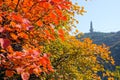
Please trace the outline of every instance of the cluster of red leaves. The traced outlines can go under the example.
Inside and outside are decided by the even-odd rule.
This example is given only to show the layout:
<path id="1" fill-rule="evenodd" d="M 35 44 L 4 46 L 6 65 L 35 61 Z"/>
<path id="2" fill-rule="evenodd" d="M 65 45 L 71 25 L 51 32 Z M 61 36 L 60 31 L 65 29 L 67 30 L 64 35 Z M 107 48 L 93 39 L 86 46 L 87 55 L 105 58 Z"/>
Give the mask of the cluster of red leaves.
<path id="1" fill-rule="evenodd" d="M 0 0 L 0 63 L 0 68 L 4 68 L 6 76 L 10 77 L 14 75 L 15 74 L 20 74 L 23 80 L 28 80 L 31 73 L 32 74 L 36 74 L 36 76 L 40 75 L 41 72 L 45 72 L 47 73 L 51 71 L 53 71 L 52 67 L 50 63 L 49 56 L 41 51 L 40 53 L 38 50 L 42 49 L 41 48 L 41 46 L 45 46 L 38 43 L 42 43 L 42 44 L 47 41 L 54 40 L 55 40 L 55 29 L 59 31 L 56 31 L 59 36 L 63 41 L 64 39 L 64 32 L 62 28 L 58 30 L 56 27 L 61 24 L 61 21 L 67 21 L 67 15 L 64 14 L 65 11 L 70 11 L 72 4 L 69 0 Z"/>
<path id="2" fill-rule="evenodd" d="M 48 57 L 50 57 L 46 54 L 45 53 L 42 57 L 42 54 L 34 49 L 32 50 L 27 50 L 17 51 L 13 50 L 14 48 L 10 45 L 14 43 L 12 42 L 15 41 L 16 45 L 18 42 L 19 44 L 22 38 L 23 42 L 25 40 L 29 40 L 29 36 L 26 32 L 25 34 L 26 30 L 28 32 L 32 30 L 30 29 L 33 28 L 33 25 L 31 28 L 31 26 L 30 22 L 26 19 L 23 18 L 19 15 L 17 15 L 13 13 L 10 14 L 11 20 L 10 25 L 7 25 L 3 27 L 0 27 L 1 36 L 0 41 L 1 48 L 0 48 L 2 53 L 0 55 L 0 63 L 1 61 L 0 66 L 1 68 L 5 68 L 6 69 L 5 74 L 6 76 L 11 77 L 15 74 L 20 74 L 23 80 L 28 80 L 30 76 L 30 74 L 36 74 L 37 77 L 38 75 L 39 77 L 40 73 L 44 72 L 49 73 L 47 72 L 52 72 L 53 70 Z"/>
<path id="3" fill-rule="evenodd" d="M 45 54 L 42 56 L 43 55 L 39 52 L 35 50 L 27 50 L 29 51 L 19 52 L 18 51 L 11 53 L 13 54 L 8 54 L 7 58 L 4 54 L 0 54 L 0 60 L 1 58 L 0 63 L 0 67 L 6 69 L 5 74 L 5 76 L 10 77 L 14 76 L 14 74 L 18 74 L 21 75 L 22 79 L 24 80 L 28 80 L 30 76 L 30 74 L 36 74 L 34 75 L 39 76 L 40 74 L 45 72 L 46 73 L 52 72 L 54 71 L 52 67 L 49 59 L 49 55 Z"/>
<path id="4" fill-rule="evenodd" d="M 5 71 L 6 76 L 10 77 L 14 75 L 12 74 L 20 74 L 23 80 L 25 80 L 29 79 L 30 74 L 36 74 L 37 77 L 38 75 L 39 77 L 40 73 L 45 72 L 47 73 L 53 71 L 52 66 L 51 68 L 50 60 L 47 58 L 50 57 L 46 54 L 45 53 L 42 57 L 41 54 L 39 51 L 35 50 L 26 50 L 28 51 L 20 52 L 17 51 L 11 54 L 8 54 L 7 58 L 2 54 L 0 55 L 1 57 L 1 64 L 0 66 L 9 69 Z"/>

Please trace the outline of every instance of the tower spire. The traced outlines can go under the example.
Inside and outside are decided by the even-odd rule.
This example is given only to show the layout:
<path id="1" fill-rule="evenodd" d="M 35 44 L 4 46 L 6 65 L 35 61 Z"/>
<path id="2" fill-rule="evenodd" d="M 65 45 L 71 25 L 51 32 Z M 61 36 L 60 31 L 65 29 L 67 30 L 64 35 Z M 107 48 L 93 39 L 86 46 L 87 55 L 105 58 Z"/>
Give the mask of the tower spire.
<path id="1" fill-rule="evenodd" d="M 94 32 L 93 27 L 92 20 L 90 23 L 90 33 L 93 33 Z"/>

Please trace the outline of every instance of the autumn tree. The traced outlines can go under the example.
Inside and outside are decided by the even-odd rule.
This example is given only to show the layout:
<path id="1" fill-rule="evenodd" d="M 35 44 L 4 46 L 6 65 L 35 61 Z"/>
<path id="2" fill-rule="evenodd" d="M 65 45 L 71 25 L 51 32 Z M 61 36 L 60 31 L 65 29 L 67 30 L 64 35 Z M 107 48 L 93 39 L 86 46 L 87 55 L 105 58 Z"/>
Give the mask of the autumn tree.
<path id="1" fill-rule="evenodd" d="M 98 71 L 104 71 L 103 65 L 100 64 L 98 58 L 102 58 L 105 62 L 109 61 L 112 63 L 114 63 L 113 59 L 110 57 L 107 48 L 93 44 L 92 44 L 91 40 L 87 39 L 83 42 L 81 42 L 70 36 L 69 33 L 74 25 L 75 27 L 74 22 L 77 22 L 74 16 L 76 13 L 81 15 L 85 12 L 84 7 L 72 4 L 73 3 L 69 0 L 0 0 L 0 78 L 3 79 L 21 79 L 26 80 L 31 79 L 35 80 L 36 79 L 59 79 L 57 78 L 64 79 L 90 79 L 99 78 L 97 74 Z"/>
<path id="2" fill-rule="evenodd" d="M 49 54 L 47 53 L 42 52 L 42 48 L 43 49 L 45 44 L 55 40 L 56 38 L 60 38 L 63 42 L 65 40 L 64 37 L 64 33 L 69 31 L 72 27 L 70 26 L 74 19 L 73 16 L 75 11 L 82 14 L 84 12 L 83 8 L 78 7 L 78 8 L 73 5 L 70 0 L 0 0 L 0 73 L 1 79 L 8 79 L 15 75 L 19 76 L 20 75 L 23 80 L 28 80 L 32 75 L 36 75 L 36 77 L 40 76 L 47 73 L 47 74 L 54 71 L 51 65 L 49 58 Z"/>

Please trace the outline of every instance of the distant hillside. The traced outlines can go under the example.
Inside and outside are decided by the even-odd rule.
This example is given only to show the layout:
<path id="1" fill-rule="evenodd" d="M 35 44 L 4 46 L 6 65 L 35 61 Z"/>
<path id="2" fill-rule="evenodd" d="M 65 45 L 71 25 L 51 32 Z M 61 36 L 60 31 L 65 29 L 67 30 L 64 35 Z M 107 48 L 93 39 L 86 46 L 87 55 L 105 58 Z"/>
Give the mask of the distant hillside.
<path id="1" fill-rule="evenodd" d="M 98 32 L 86 33 L 82 36 L 81 37 L 81 38 L 76 37 L 79 39 L 79 40 L 85 38 L 89 37 L 90 38 L 94 41 L 92 42 L 99 45 L 104 43 L 105 44 L 108 46 L 110 46 L 110 49 L 112 53 L 111 55 L 114 57 L 116 64 L 116 65 L 120 65 L 120 31 L 118 32 L 114 32 L 108 33 Z"/>

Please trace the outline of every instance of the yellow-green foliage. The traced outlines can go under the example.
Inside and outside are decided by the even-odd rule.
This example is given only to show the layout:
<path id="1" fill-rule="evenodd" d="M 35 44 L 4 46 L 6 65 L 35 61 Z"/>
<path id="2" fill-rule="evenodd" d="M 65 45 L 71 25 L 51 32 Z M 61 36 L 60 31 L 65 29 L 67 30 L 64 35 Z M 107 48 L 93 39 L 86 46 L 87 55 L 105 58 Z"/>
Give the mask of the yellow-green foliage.
<path id="1" fill-rule="evenodd" d="M 120 80 L 120 66 L 116 66 L 116 70 L 114 72 L 115 78 L 116 80 Z"/>
<path id="2" fill-rule="evenodd" d="M 57 40 L 50 43 L 51 44 L 46 44 L 46 46 L 44 52 L 50 52 L 52 54 L 51 58 L 52 64 L 55 70 L 55 72 L 54 74 L 49 76 L 49 78 L 53 78 L 57 80 L 59 79 L 60 80 L 91 80 L 95 79 L 96 80 L 100 80 L 100 76 L 97 75 L 97 72 L 100 71 L 104 73 L 105 74 L 110 74 L 112 73 L 104 69 L 104 63 L 110 63 L 114 64 L 114 60 L 113 59 L 110 55 L 109 48 L 104 45 L 97 45 L 92 43 L 92 40 L 88 39 L 90 38 L 86 38 L 84 41 L 80 41 L 75 38 L 75 37 L 67 35 L 66 40 L 67 41 L 62 41 L 58 39 Z M 111 75 L 103 75 L 106 76 L 110 76 L 111 78 Z"/>

